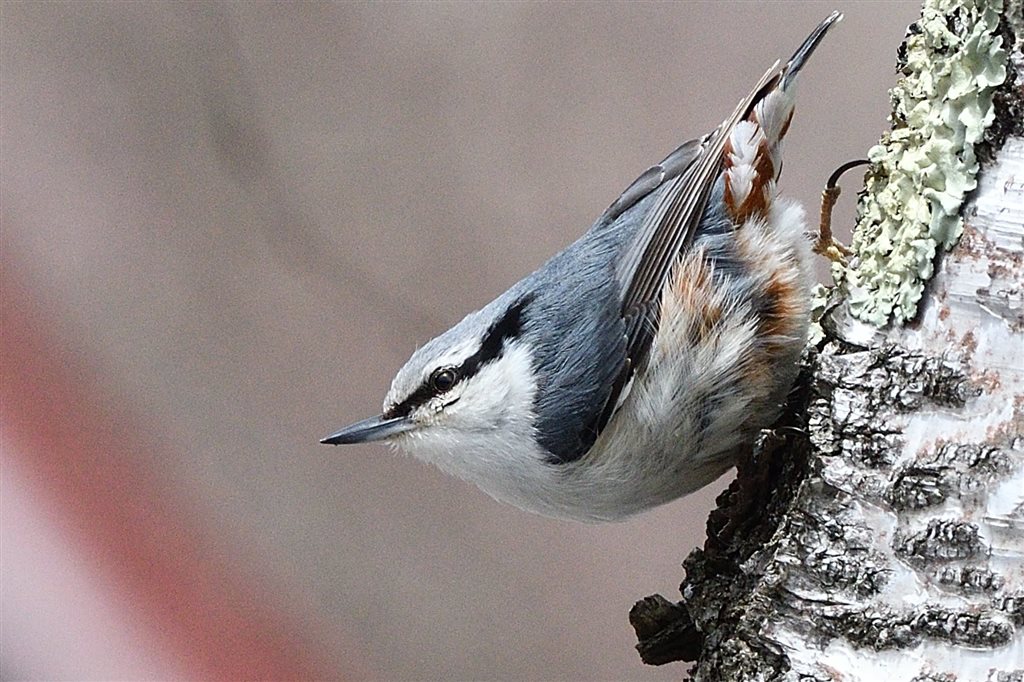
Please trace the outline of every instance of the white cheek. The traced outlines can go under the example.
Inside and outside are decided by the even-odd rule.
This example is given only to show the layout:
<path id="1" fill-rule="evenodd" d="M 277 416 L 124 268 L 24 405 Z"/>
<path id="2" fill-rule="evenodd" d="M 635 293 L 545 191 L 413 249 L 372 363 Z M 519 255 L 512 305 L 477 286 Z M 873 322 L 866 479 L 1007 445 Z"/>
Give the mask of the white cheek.
<path id="1" fill-rule="evenodd" d="M 494 430 L 511 429 L 516 431 L 532 426 L 533 407 L 536 385 L 530 355 L 526 348 L 518 344 L 510 344 L 499 359 L 482 367 L 476 375 L 464 383 L 458 401 L 446 407 L 443 422 L 450 422 L 455 428 L 471 430 Z"/>

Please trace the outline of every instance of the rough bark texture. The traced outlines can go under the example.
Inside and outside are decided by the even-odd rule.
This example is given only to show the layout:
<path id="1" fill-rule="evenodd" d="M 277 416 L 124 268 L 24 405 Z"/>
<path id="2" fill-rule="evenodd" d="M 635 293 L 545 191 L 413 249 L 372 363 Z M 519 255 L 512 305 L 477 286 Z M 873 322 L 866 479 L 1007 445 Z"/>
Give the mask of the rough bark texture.
<path id="1" fill-rule="evenodd" d="M 824 339 L 807 354 L 804 370 L 783 421 L 763 436 L 754 458 L 743 465 L 709 519 L 707 544 L 684 560 L 686 575 L 678 604 L 657 595 L 638 602 L 631 615 L 645 662 L 696 661 L 690 672 L 697 680 L 1000 680 L 1024 680 L 1024 139 L 1022 106 L 1020 2 L 1004 7 L 1001 32 L 1011 60 L 1007 80 L 996 96 L 996 119 L 977 153 L 983 162 L 978 188 L 961 210 L 964 233 L 950 253 L 939 257 L 915 317 L 905 325 L 880 329 L 852 318 L 845 300 L 834 300 L 822 320 Z"/>

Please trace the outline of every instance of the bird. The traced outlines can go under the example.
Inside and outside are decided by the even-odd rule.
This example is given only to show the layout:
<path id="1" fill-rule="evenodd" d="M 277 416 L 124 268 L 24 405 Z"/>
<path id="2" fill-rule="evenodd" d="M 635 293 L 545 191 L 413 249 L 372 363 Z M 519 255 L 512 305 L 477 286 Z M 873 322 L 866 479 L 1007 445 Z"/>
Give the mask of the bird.
<path id="1" fill-rule="evenodd" d="M 793 117 L 798 74 L 828 31 L 843 17 L 837 10 L 821 21 L 784 65 L 777 60 L 715 131 L 685 142 L 634 180 L 581 237 L 489 303 L 417 349 L 392 380 L 380 414 L 337 431 L 319 442 L 334 445 L 383 441 L 478 487 L 496 499 L 545 516 L 588 522 L 617 521 L 684 496 L 712 482 L 752 452 L 757 435 L 777 418 L 794 382 L 808 330 L 812 284 L 811 247 L 802 207 L 778 193 L 782 143 Z"/>

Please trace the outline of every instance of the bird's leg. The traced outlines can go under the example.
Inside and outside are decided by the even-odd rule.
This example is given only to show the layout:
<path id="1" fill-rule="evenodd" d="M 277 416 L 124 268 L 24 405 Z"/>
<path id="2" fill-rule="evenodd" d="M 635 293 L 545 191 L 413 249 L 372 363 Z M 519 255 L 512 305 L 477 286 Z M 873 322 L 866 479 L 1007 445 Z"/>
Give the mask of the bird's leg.
<path id="1" fill-rule="evenodd" d="M 836 262 L 845 263 L 848 256 L 852 253 L 849 248 L 836 240 L 833 236 L 831 226 L 833 208 L 841 193 L 841 189 L 838 185 L 839 178 L 847 171 L 857 166 L 870 164 L 867 159 L 857 159 L 845 163 L 838 167 L 830 176 L 822 193 L 822 199 L 820 212 L 819 235 L 813 247 L 814 252 Z"/>

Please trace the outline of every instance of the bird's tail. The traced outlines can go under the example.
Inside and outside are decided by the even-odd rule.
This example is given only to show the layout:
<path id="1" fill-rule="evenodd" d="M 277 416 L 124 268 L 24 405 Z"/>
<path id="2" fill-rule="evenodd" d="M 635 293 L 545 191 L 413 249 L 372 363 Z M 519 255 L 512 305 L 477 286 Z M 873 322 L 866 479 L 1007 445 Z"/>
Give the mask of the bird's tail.
<path id="1" fill-rule="evenodd" d="M 835 11 L 819 24 L 804 41 L 776 77 L 770 79 L 755 97 L 745 117 L 736 123 L 725 145 L 724 153 L 725 189 L 725 203 L 735 222 L 741 226 L 749 217 L 765 217 L 775 195 L 775 186 L 781 167 L 780 144 L 787 132 L 794 112 L 796 80 L 801 69 L 831 27 L 842 18 L 842 14 Z"/>
<path id="2" fill-rule="evenodd" d="M 817 26 L 798 48 L 784 68 L 780 86 L 784 90 L 789 89 L 807 60 L 813 53 L 830 28 L 842 19 L 843 15 L 838 11 L 834 11 Z"/>

